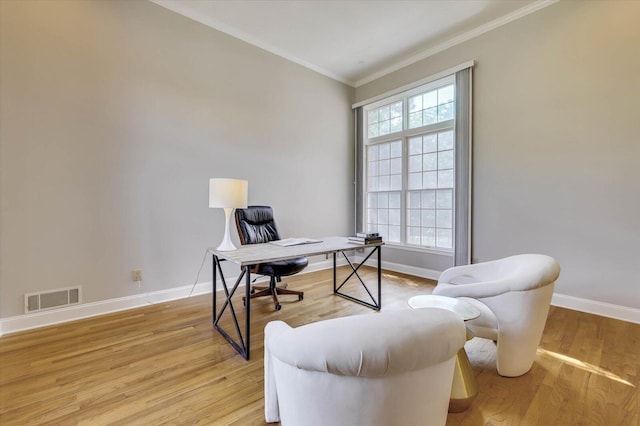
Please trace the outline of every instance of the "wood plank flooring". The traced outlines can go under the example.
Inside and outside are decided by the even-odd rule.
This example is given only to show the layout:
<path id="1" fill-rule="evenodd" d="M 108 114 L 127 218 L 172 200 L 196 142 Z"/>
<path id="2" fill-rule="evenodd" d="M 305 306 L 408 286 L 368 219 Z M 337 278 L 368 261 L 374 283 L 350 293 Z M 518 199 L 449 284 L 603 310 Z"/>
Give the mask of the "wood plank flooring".
<path id="1" fill-rule="evenodd" d="M 329 318 L 358 314 L 376 315 L 372 310 L 331 294 L 331 271 L 319 271 L 286 279 L 291 288 L 305 291 L 304 301 L 283 297 L 283 309 L 277 313 L 268 297 L 252 301 L 252 325 L 251 360 L 245 362 L 211 326 L 211 296 L 200 296 L 0 337 L 0 425 L 263 425 L 263 329 L 268 321 L 282 320 L 294 326 Z M 603 425 L 640 426 L 640 325 L 552 307 L 533 370 L 520 378 L 504 378 L 497 375 L 495 368 L 495 347 L 493 342 L 476 338 L 468 342 L 466 347 L 481 390 L 470 409 L 463 413 L 449 414 L 446 425 Z M 415 295 L 430 293 L 435 282 L 386 271 L 383 275 L 383 310 L 407 309 L 406 300 Z M 366 270 L 366 282 L 375 282 L 374 270 Z M 236 309 L 243 310 L 239 300 Z"/>

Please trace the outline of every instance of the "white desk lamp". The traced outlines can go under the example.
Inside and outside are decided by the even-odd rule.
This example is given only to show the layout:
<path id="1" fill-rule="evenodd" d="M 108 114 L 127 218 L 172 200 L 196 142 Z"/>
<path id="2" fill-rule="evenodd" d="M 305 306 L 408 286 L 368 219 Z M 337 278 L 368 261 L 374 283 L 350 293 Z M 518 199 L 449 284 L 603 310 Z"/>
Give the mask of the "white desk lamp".
<path id="1" fill-rule="evenodd" d="M 231 214 L 234 208 L 246 208 L 248 197 L 248 181 L 239 179 L 215 178 L 211 178 L 209 182 L 209 208 L 223 208 L 225 212 L 225 231 L 223 239 L 217 250 L 224 251 L 235 250 L 236 248 L 233 244 L 230 238 L 230 224 Z"/>

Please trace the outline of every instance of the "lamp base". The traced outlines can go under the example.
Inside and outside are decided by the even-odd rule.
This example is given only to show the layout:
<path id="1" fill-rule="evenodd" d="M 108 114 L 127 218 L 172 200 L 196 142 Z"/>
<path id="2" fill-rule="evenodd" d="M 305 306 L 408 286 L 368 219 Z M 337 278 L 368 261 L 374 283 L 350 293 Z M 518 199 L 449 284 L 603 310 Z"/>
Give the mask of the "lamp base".
<path id="1" fill-rule="evenodd" d="M 227 244 L 223 241 L 216 249 L 216 250 L 221 251 L 230 251 L 238 249 L 229 241 Z"/>
<path id="2" fill-rule="evenodd" d="M 220 245 L 215 250 L 223 251 L 227 251 L 236 250 L 236 248 L 232 242 L 230 236 L 230 224 L 231 214 L 234 209 L 232 208 L 224 208 L 225 214 L 225 231 L 224 235 L 223 240 Z"/>

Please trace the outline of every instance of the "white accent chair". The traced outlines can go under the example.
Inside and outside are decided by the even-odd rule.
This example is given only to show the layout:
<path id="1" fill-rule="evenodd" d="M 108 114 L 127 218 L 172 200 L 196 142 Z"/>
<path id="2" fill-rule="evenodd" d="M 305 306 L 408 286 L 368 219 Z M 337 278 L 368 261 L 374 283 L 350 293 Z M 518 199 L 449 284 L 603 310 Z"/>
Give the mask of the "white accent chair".
<path id="1" fill-rule="evenodd" d="M 265 329 L 264 361 L 265 401 L 265 418 L 268 423 L 280 421 L 283 426 L 307 426 L 444 425 L 446 421 L 456 355 L 465 342 L 465 329 L 462 319 L 453 313 L 442 309 L 426 308 L 346 317 L 322 321 L 294 328 L 281 321 L 269 322 Z"/>
<path id="2" fill-rule="evenodd" d="M 521 376 L 530 370 L 544 329 L 555 284 L 560 272 L 560 267 L 557 261 L 551 257 L 537 254 L 524 254 L 487 262 L 449 268 L 442 273 L 432 294 L 460 298 L 472 304 L 482 312 L 479 318 L 466 322 L 467 327 L 477 336 L 497 341 L 497 371 L 501 376 L 512 377 Z"/>

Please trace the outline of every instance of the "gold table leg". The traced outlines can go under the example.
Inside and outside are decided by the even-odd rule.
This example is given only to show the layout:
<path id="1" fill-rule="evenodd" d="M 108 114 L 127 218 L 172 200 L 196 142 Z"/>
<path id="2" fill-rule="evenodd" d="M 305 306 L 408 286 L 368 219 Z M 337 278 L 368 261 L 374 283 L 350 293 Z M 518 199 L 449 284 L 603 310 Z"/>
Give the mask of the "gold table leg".
<path id="1" fill-rule="evenodd" d="M 462 347 L 458 352 L 456 357 L 451 395 L 448 411 L 454 413 L 465 411 L 471 404 L 478 392 L 478 386 L 465 349 Z M 467 330 L 467 340 L 473 339 L 473 334 Z"/>

